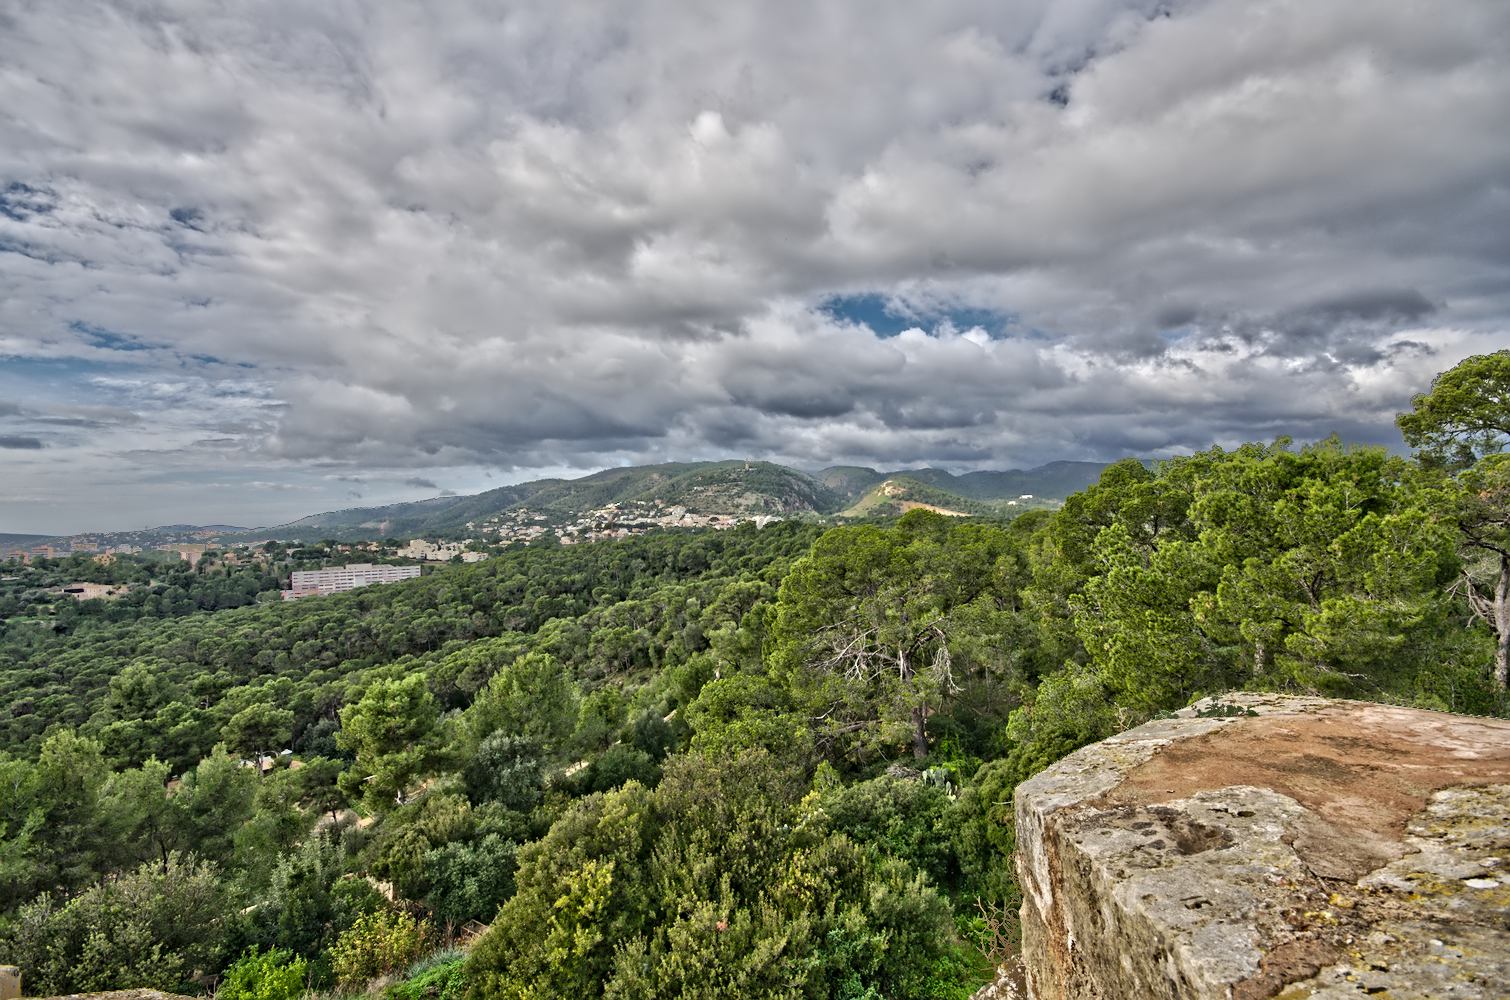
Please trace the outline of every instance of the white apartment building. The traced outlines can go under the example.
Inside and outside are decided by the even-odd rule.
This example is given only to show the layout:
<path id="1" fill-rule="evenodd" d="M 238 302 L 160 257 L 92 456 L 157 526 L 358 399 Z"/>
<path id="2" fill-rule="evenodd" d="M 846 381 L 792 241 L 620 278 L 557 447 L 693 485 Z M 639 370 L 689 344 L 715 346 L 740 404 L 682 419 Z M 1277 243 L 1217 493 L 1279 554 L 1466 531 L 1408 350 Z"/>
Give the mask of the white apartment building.
<path id="1" fill-rule="evenodd" d="M 421 567 L 417 565 L 393 565 L 352 564 L 315 570 L 292 572 L 290 589 L 282 592 L 283 600 L 290 600 L 308 596 L 342 592 L 373 584 L 391 583 L 420 576 Z"/>

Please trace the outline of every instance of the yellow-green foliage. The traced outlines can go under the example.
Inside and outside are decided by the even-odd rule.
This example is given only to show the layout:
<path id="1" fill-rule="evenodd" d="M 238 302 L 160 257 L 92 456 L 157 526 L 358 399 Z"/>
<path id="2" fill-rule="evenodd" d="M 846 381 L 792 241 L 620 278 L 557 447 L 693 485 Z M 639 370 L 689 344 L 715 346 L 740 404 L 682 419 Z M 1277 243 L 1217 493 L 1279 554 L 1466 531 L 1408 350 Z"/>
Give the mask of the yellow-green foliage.
<path id="1" fill-rule="evenodd" d="M 341 988 L 345 990 L 361 989 L 372 979 L 406 968 L 425 952 L 430 933 L 429 922 L 418 920 L 411 914 L 388 910 L 383 910 L 360 917 L 351 928 L 339 937 L 330 950 L 331 965 Z"/>
<path id="2" fill-rule="evenodd" d="M 259 955 L 254 946 L 227 970 L 216 994 L 216 1000 L 296 1000 L 303 992 L 307 981 L 308 963 L 305 959 L 294 957 L 290 951 L 275 948 Z"/>

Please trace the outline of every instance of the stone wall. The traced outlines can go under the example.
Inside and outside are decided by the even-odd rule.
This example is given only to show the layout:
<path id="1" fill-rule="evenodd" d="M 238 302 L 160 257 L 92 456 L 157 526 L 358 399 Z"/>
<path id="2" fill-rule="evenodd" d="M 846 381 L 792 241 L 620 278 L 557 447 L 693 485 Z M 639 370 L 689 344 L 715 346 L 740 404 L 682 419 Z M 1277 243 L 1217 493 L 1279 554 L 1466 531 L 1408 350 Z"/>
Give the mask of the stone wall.
<path id="1" fill-rule="evenodd" d="M 1510 995 L 1510 723 L 1345 701 L 1246 695 L 1206 702 L 1077 752 L 1017 788 L 1016 803 L 1024 956 L 1030 995 L 1038 1000 L 1325 998 L 1502 998 Z"/>

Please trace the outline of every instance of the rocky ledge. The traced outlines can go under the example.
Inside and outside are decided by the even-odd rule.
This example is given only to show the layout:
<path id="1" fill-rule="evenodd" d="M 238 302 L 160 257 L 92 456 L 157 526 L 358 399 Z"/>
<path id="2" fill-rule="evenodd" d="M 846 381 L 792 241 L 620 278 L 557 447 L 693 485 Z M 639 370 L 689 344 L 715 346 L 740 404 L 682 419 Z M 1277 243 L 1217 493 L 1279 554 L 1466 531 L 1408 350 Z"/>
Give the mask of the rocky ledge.
<path id="1" fill-rule="evenodd" d="M 1017 788 L 1018 873 L 1023 891 L 1023 954 L 1032 998 L 1159 998 L 1246 1000 L 1253 998 L 1504 998 L 1510 978 L 1510 723 L 1356 702 L 1243 694 L 1210 700 L 1077 752 Z"/>

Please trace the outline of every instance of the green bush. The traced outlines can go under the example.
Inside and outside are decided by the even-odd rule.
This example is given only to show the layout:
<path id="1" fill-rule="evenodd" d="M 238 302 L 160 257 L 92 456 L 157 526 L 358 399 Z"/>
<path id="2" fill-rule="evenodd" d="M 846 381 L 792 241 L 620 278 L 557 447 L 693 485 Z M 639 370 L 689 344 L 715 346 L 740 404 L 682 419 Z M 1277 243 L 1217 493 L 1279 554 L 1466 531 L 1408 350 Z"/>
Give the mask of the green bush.
<path id="1" fill-rule="evenodd" d="M 176 991 L 198 974 L 218 968 L 218 944 L 225 926 L 227 893 L 213 865 L 172 854 L 165 863 L 150 863 L 101 883 L 64 902 L 46 892 L 24 906 L 0 937 L 0 953 L 24 969 L 30 992 L 44 995 L 148 987 Z"/>
<path id="2" fill-rule="evenodd" d="M 352 927 L 339 937 L 330 951 L 331 964 L 341 989 L 351 991 L 362 989 L 372 979 L 404 969 L 424 954 L 430 934 L 429 924 L 409 914 L 391 910 L 383 910 L 360 917 Z"/>
<path id="3" fill-rule="evenodd" d="M 431 888 L 426 898 L 436 922 L 460 925 L 469 920 L 490 921 L 499 908 L 514 892 L 517 845 L 495 834 L 489 834 L 470 842 L 451 842 L 429 851 L 425 856 L 425 872 Z"/>
<path id="4" fill-rule="evenodd" d="M 216 1000 L 296 1000 L 303 992 L 307 979 L 308 962 L 286 950 L 274 949 L 259 955 L 254 946 L 227 970 L 216 994 Z"/>

